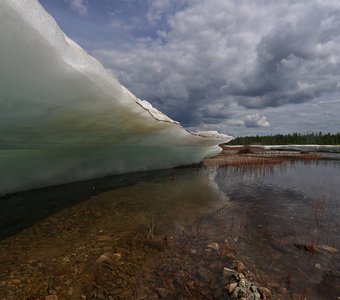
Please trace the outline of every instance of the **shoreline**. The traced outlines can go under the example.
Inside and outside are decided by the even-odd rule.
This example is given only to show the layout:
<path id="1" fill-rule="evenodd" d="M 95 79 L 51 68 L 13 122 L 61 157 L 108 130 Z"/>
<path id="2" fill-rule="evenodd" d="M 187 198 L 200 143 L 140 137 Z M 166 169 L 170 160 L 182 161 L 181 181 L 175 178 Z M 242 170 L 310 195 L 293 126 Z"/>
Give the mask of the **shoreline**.
<path id="1" fill-rule="evenodd" d="M 213 166 L 226 168 L 216 169 L 224 172 L 229 169 L 245 171 L 255 175 L 257 166 L 263 176 L 262 168 L 272 167 L 292 161 L 317 161 L 316 156 L 308 157 L 308 153 L 291 153 L 243 148 L 225 149 L 219 156 L 205 160 L 197 171 L 184 170 L 153 172 L 151 181 L 145 180 L 142 174 L 126 175 L 128 182 L 119 182 L 105 192 L 98 183 L 90 184 L 66 185 L 62 187 L 47 188 L 40 194 L 36 191 L 21 193 L 20 198 L 30 194 L 31 198 L 54 193 L 66 199 L 74 197 L 74 188 L 85 194 L 84 187 L 89 198 L 59 210 L 20 232 L 1 241 L 0 259 L 4 272 L 0 279 L 0 295 L 6 299 L 40 299 L 44 300 L 77 299 L 145 299 L 170 299 L 240 299 L 299 299 L 305 295 L 303 283 L 295 282 L 282 270 L 282 277 L 273 276 L 271 265 L 275 258 L 274 252 L 268 251 L 269 267 L 255 260 L 258 254 L 253 248 L 246 248 L 258 228 L 266 233 L 275 222 L 270 222 L 263 228 L 262 218 L 254 218 L 262 211 L 252 205 L 252 201 L 239 202 L 219 199 L 213 208 L 203 202 L 198 213 L 180 215 L 181 210 L 193 210 L 192 204 L 185 204 L 184 199 L 190 196 L 195 203 L 206 200 L 209 195 L 202 194 L 210 187 L 201 185 L 208 179 L 201 174 L 216 172 Z M 301 236 L 290 236 L 283 238 L 276 236 L 268 240 L 256 239 L 256 243 L 273 246 L 290 255 L 309 256 L 310 252 L 297 248 L 294 242 L 302 248 L 310 246 L 300 240 Z M 154 197 L 155 202 L 146 202 L 158 212 L 157 203 L 162 203 L 164 195 L 175 193 L 182 189 L 169 205 L 176 210 L 165 210 L 174 224 L 170 227 L 163 215 L 153 214 L 149 211 L 137 206 Z M 320 247 L 320 253 L 312 257 L 313 264 L 323 266 L 323 261 L 314 261 L 326 257 L 325 250 Z M 279 213 L 269 210 L 264 219 L 272 217 Z M 317 287 L 322 288 L 330 283 L 320 282 Z M 143 198 L 136 202 L 139 194 L 147 194 Z M 333 282 L 337 282 L 337 275 L 331 274 Z M 131 187 L 135 187 L 131 194 L 127 194 Z M 197 177 L 197 181 L 188 181 L 193 177 Z M 157 188 L 161 189 L 156 193 L 151 192 Z M 327 250 L 336 251 L 331 246 Z M 315 266 L 315 272 L 320 272 Z M 194 189 L 196 194 L 191 196 Z"/>
<path id="2" fill-rule="evenodd" d="M 324 157 L 322 153 L 305 151 L 289 150 L 277 150 L 269 149 L 259 146 L 232 146 L 220 145 L 222 151 L 214 157 L 205 159 L 197 164 L 182 165 L 176 168 L 192 168 L 213 167 L 244 166 L 267 166 L 290 162 L 295 160 L 310 161 L 314 161 L 328 159 L 327 157 Z M 333 159 L 337 161 L 337 158 Z"/>

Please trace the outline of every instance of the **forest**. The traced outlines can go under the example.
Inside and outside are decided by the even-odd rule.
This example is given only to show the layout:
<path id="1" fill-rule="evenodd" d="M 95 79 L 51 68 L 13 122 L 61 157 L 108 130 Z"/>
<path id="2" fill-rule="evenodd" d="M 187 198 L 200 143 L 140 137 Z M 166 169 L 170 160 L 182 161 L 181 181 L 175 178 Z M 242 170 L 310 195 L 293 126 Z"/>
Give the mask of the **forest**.
<path id="1" fill-rule="evenodd" d="M 285 134 L 287 135 L 280 134 L 265 136 L 252 136 L 238 137 L 226 144 L 229 145 L 292 145 L 290 144 L 301 145 L 313 144 L 320 145 L 340 145 L 340 132 L 335 134 L 318 132 L 320 133 L 309 133 L 305 134 L 299 133 Z"/>

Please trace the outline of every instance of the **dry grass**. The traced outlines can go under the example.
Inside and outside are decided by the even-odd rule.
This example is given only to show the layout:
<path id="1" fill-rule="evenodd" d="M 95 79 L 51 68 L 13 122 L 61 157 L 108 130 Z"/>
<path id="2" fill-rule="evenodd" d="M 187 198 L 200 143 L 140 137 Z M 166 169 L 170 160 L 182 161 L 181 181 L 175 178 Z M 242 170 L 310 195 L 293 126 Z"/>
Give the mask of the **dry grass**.
<path id="1" fill-rule="evenodd" d="M 223 151 L 218 155 L 216 157 L 204 160 L 201 164 L 202 167 L 217 166 L 233 166 L 237 167 L 242 166 L 270 166 L 283 163 L 289 161 L 299 160 L 300 159 L 304 161 L 314 161 L 320 159 L 320 153 L 310 152 L 286 151 L 267 150 L 263 148 L 246 146 L 242 147 L 237 147 L 233 148 L 222 146 Z"/>
<path id="2" fill-rule="evenodd" d="M 250 154 L 254 153 L 251 147 L 249 146 L 244 146 L 244 147 L 238 150 L 237 153 L 238 154 Z"/>
<path id="3" fill-rule="evenodd" d="M 256 165 L 270 165 L 279 164 L 284 162 L 288 160 L 282 157 L 265 157 L 257 156 L 235 155 L 221 155 L 211 159 L 204 160 L 202 164 L 206 167 L 209 166 L 233 166 Z"/>
<path id="4" fill-rule="evenodd" d="M 310 152 L 308 153 L 302 153 L 298 158 L 302 159 L 303 160 L 316 160 L 320 159 L 320 154 L 316 152 Z"/>

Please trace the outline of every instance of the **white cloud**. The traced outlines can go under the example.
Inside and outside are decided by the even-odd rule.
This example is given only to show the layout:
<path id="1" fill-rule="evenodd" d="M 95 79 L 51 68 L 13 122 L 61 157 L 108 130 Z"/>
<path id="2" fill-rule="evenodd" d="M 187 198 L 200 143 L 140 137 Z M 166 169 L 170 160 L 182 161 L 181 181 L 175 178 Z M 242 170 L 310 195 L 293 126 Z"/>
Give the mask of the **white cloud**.
<path id="1" fill-rule="evenodd" d="M 150 23 L 154 23 L 160 20 L 165 12 L 170 6 L 171 4 L 170 0 L 151 0 L 149 5 L 149 9 L 147 13 L 147 18 Z"/>
<path id="2" fill-rule="evenodd" d="M 232 126 L 244 126 L 245 124 L 244 120 L 232 119 L 228 120 L 225 123 L 226 125 L 234 127 Z"/>
<path id="3" fill-rule="evenodd" d="M 87 15 L 88 10 L 87 9 L 86 4 L 85 6 L 84 0 L 68 0 L 69 5 L 72 10 L 77 13 L 83 16 Z"/>
<path id="4" fill-rule="evenodd" d="M 265 116 L 261 116 L 260 114 L 256 113 L 255 114 L 247 115 L 244 119 L 244 125 L 247 127 L 266 127 L 270 126 L 270 124 L 267 120 Z"/>
<path id="5" fill-rule="evenodd" d="M 183 7 L 183 5 L 188 3 L 192 1 L 188 0 L 148 0 L 148 10 L 146 16 L 147 20 L 152 24 L 154 24 L 161 20 L 161 19 L 165 17 L 165 18 L 176 11 L 178 7 Z"/>

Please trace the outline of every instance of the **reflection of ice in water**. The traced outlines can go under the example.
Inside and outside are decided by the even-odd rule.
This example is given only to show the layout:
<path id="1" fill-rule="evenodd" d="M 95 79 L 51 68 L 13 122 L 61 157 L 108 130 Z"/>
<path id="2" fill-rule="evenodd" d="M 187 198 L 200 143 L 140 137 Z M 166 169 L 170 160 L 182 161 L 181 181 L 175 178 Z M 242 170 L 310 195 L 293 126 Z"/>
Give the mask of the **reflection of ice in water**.
<path id="1" fill-rule="evenodd" d="M 91 216 L 92 211 L 100 212 L 101 216 L 96 222 L 108 230 L 115 230 L 112 220 L 113 216 L 115 221 L 124 224 L 128 228 L 127 222 L 131 221 L 131 230 L 139 223 L 124 217 L 134 215 L 138 219 L 143 222 L 152 215 L 159 219 L 169 220 L 169 225 L 174 220 L 184 225 L 191 221 L 197 216 L 221 205 L 226 200 L 213 179 L 214 175 L 205 169 L 193 170 L 178 169 L 166 171 L 135 174 L 106 178 L 92 182 L 86 182 L 54 187 L 12 195 L 7 199 L 2 199 L 1 222 L 1 227 L 0 237 L 8 236 L 10 232 L 14 233 L 36 223 L 52 214 L 63 219 L 67 215 L 65 222 L 75 228 L 87 227 L 83 221 L 83 214 Z M 63 209 L 71 205 L 76 217 L 69 216 L 68 211 Z M 96 195 L 92 196 L 94 192 L 91 187 L 96 186 Z M 30 209 L 33 205 L 38 207 L 34 210 Z M 87 230 L 92 231 L 91 225 Z M 10 228 L 7 224 L 13 224 Z"/>

